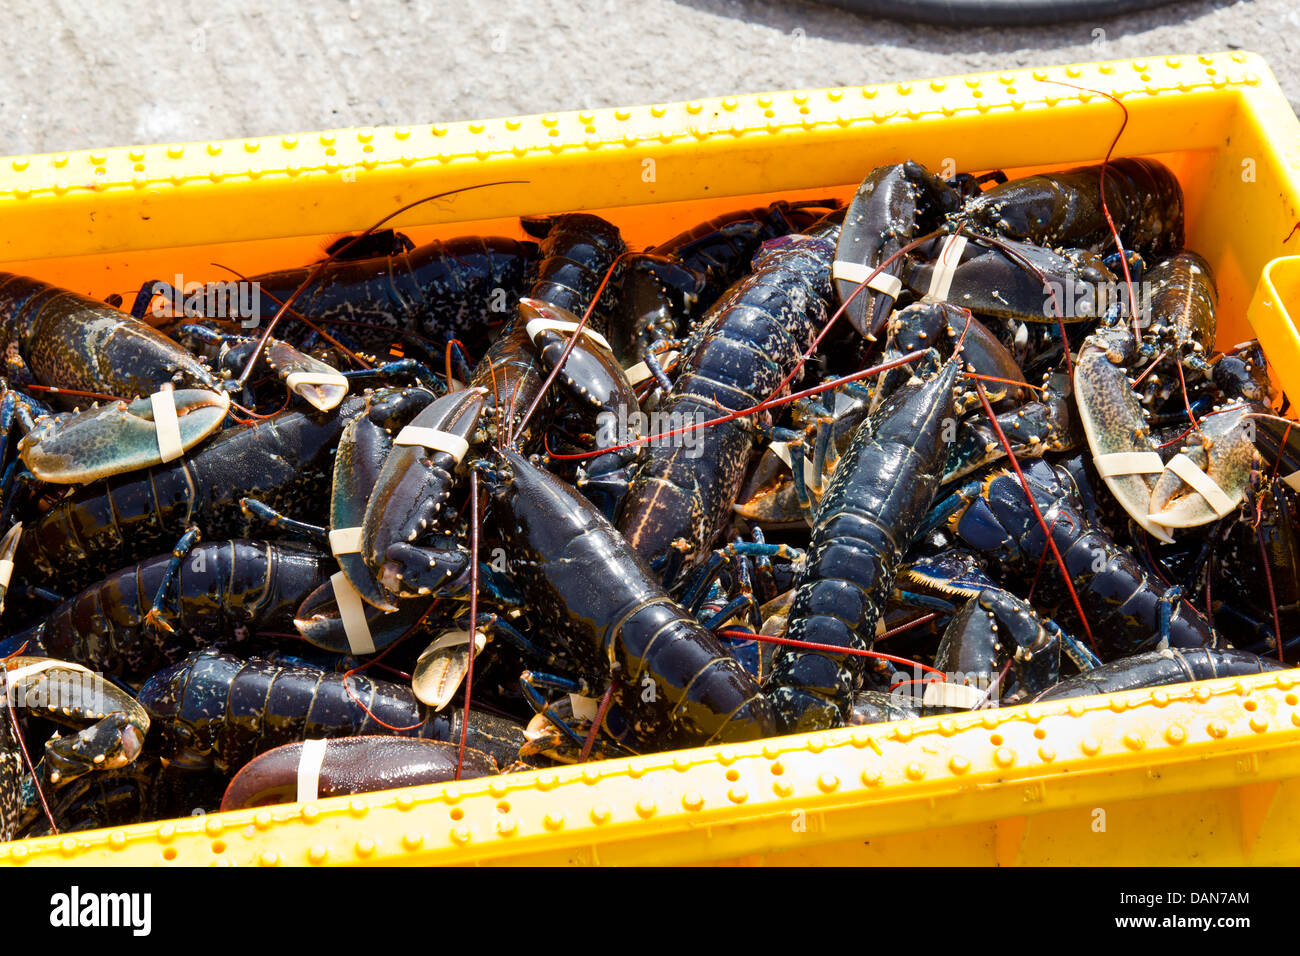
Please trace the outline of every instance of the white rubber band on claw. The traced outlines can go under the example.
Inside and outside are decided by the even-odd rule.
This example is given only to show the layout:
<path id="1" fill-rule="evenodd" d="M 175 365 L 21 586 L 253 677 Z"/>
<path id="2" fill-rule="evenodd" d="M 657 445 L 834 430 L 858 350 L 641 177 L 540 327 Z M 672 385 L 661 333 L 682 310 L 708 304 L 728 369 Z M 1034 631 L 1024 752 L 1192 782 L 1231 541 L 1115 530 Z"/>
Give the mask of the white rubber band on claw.
<path id="1" fill-rule="evenodd" d="M 0 588 L 7 588 L 10 582 L 14 568 L 14 562 L 9 559 L 0 559 Z"/>
<path id="2" fill-rule="evenodd" d="M 1282 481 L 1294 490 L 1300 491 L 1300 469 L 1282 478 Z"/>
<path id="3" fill-rule="evenodd" d="M 1164 470 L 1165 465 L 1159 454 L 1152 452 L 1118 452 L 1096 456 L 1093 460 L 1100 476 L 1107 477 L 1141 474 L 1157 474 Z"/>
<path id="4" fill-rule="evenodd" d="M 1230 498 L 1214 480 L 1207 475 L 1186 455 L 1179 453 L 1166 465 L 1167 469 L 1175 474 L 1202 496 L 1219 518 L 1223 518 L 1233 510 L 1235 506 Z M 1159 519 L 1153 516 L 1153 520 Z"/>
<path id="5" fill-rule="evenodd" d="M 923 705 L 971 709 L 979 707 L 988 697 L 988 692 L 966 684 L 945 681 L 927 684 L 923 697 Z"/>
<path id="6" fill-rule="evenodd" d="M 570 334 L 580 327 L 578 323 L 560 320 L 539 318 L 529 321 L 526 325 L 526 333 L 531 341 L 535 341 L 538 334 L 543 331 L 552 330 Z M 582 334 L 612 353 L 612 348 L 604 336 L 586 326 L 582 326 Z"/>
<path id="7" fill-rule="evenodd" d="M 793 460 L 790 448 L 790 443 L 786 442 L 770 442 L 769 449 L 788 467 L 793 471 Z"/>
<path id="8" fill-rule="evenodd" d="M 353 655 L 367 655 L 375 653 L 375 648 L 366 617 L 365 606 L 359 593 L 347 578 L 343 572 L 336 572 L 330 579 L 349 648 Z"/>
<path id="9" fill-rule="evenodd" d="M 319 797 L 319 778 L 328 741 L 324 739 L 306 739 L 303 743 L 298 767 L 296 801 L 300 803 L 314 801 Z"/>
<path id="10" fill-rule="evenodd" d="M 808 489 L 815 492 L 820 492 L 823 490 L 821 482 L 821 477 L 817 472 L 814 462 L 809 458 L 805 456 L 803 459 L 803 475 L 805 484 Z"/>
<path id="11" fill-rule="evenodd" d="M 296 391 L 299 384 L 314 385 L 331 385 L 347 389 L 348 381 L 341 373 L 313 372 L 290 372 L 285 379 L 286 387 L 292 391 Z"/>
<path id="12" fill-rule="evenodd" d="M 575 718 L 582 720 L 594 720 L 598 712 L 600 702 L 596 699 L 572 693 L 569 695 L 572 713 Z"/>
<path id="13" fill-rule="evenodd" d="M 833 264 L 832 271 L 833 278 L 860 284 L 867 280 L 867 288 L 896 300 L 904 287 L 901 280 L 895 276 L 882 271 L 873 276 L 871 275 L 877 270 L 864 264 L 837 259 Z"/>
<path id="14" fill-rule="evenodd" d="M 924 298 L 931 301 L 943 301 L 947 299 L 954 276 L 967 243 L 966 237 L 959 235 L 952 235 L 945 240 L 935 264 L 929 288 Z"/>
<path id="15" fill-rule="evenodd" d="M 653 377 L 653 373 L 646 362 L 639 362 L 625 369 L 625 374 L 630 385 L 635 386 Z M 675 351 L 668 351 L 660 361 L 661 367 L 666 367 L 679 357 L 679 353 Z"/>
<path id="16" fill-rule="evenodd" d="M 432 451 L 442 451 L 453 456 L 458 464 L 468 452 L 469 444 L 466 439 L 458 435 L 438 429 L 427 427 L 408 425 L 401 430 L 394 441 L 394 445 L 420 446 Z"/>
<path id="17" fill-rule="evenodd" d="M 429 646 L 424 653 L 428 654 L 435 651 L 462 645 L 468 645 L 470 632 L 466 630 L 459 630 L 449 632 L 440 637 Z M 486 643 L 486 635 L 478 629 L 475 633 L 475 645 L 476 653 L 481 652 Z"/>
<path id="18" fill-rule="evenodd" d="M 172 386 L 168 384 L 150 396 L 157 442 L 161 460 L 164 464 L 181 457 L 184 451 L 175 404 L 175 398 Z"/>
<path id="19" fill-rule="evenodd" d="M 648 366 L 645 362 L 639 362 L 629 367 L 624 370 L 627 380 L 630 385 L 635 386 L 651 378 L 652 374 Z"/>
<path id="20" fill-rule="evenodd" d="M 361 551 L 362 535 L 362 526 L 351 527 L 331 530 L 328 536 L 331 553 L 335 556 L 358 553 Z"/>

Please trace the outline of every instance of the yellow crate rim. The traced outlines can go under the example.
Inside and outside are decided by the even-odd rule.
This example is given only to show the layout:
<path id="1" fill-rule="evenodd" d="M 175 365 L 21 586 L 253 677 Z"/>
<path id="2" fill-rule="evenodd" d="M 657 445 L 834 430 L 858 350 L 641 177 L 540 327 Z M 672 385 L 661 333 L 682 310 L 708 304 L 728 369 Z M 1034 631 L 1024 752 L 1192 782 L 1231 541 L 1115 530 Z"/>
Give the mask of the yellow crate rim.
<path id="1" fill-rule="evenodd" d="M 771 739 L 749 746 L 722 746 L 409 789 L 0 844 L 0 862 L 27 865 L 50 864 L 310 865 L 395 863 L 458 864 L 504 861 L 542 864 L 709 861 L 977 821 L 998 821 L 997 863 L 1015 864 L 1028 818 L 1051 811 L 1116 803 L 1145 795 L 1190 793 L 1229 787 L 1243 789 L 1243 856 L 1252 852 L 1280 782 L 1300 776 L 1300 669 L 1255 676 Z M 1300 862 L 1300 842 L 1272 849 L 1287 862 Z"/>

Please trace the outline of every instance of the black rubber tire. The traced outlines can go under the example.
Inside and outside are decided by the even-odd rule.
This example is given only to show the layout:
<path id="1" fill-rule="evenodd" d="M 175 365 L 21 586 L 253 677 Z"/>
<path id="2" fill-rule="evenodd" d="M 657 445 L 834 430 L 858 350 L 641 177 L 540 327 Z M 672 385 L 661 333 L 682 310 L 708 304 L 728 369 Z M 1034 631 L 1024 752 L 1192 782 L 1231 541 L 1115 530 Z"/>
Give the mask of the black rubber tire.
<path id="1" fill-rule="evenodd" d="M 823 4 L 874 17 L 944 26 L 1034 26 L 1094 18 L 1103 19 L 1165 5 L 1175 0 L 816 0 Z"/>

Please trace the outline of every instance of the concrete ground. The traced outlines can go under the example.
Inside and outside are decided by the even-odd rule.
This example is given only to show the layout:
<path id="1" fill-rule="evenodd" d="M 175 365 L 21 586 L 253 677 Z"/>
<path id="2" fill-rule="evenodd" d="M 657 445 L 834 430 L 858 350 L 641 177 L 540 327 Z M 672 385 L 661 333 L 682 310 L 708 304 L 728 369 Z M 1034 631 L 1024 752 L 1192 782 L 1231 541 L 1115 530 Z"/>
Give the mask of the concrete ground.
<path id="1" fill-rule="evenodd" d="M 6 9 L 7 26 L 0 39 L 0 155 L 137 143 L 235 137 L 338 127 L 426 122 L 674 100 L 759 90 L 862 84 L 1000 68 L 1149 55 L 1247 49 L 1267 57 L 1293 105 L 1300 105 L 1300 5 L 1294 0 L 1195 0 L 1125 17 L 1028 29 L 947 29 L 871 20 L 815 4 L 769 0 L 566 0 L 545 5 L 531 0 L 489 0 L 471 4 L 418 0 L 382 4 L 368 0 L 322 0 L 316 4 L 275 7 L 262 0 L 180 0 L 169 4 L 38 0 Z"/>

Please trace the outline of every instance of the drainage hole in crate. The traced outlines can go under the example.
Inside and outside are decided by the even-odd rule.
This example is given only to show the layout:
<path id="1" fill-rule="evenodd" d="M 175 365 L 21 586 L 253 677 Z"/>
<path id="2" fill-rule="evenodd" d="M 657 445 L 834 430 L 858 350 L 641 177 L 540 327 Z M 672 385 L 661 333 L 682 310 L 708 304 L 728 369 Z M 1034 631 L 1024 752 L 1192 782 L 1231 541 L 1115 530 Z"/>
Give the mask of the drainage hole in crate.
<path id="1" fill-rule="evenodd" d="M 1287 704 L 1291 706 L 1296 706 L 1300 701 L 1300 697 L 1293 693 L 1288 693 L 1284 699 Z"/>
<path id="2" fill-rule="evenodd" d="M 211 845 L 211 849 L 214 854 L 221 854 L 227 849 L 225 842 L 221 840 L 214 840 Z"/>
<path id="3" fill-rule="evenodd" d="M 1036 739 L 1042 740 L 1047 736 L 1046 732 L 1043 728 L 1039 727 L 1034 729 L 1033 734 Z"/>
<path id="4" fill-rule="evenodd" d="M 163 851 L 163 859 L 169 861 L 174 861 L 178 855 L 178 850 L 174 847 L 166 847 Z"/>
<path id="5" fill-rule="evenodd" d="M 731 769 L 726 772 L 725 776 L 728 781 L 733 782 L 739 780 L 740 776 L 739 772 L 735 769 Z"/>
<path id="6" fill-rule="evenodd" d="M 994 733 L 990 737 L 990 741 L 992 745 L 997 746 L 1001 746 L 1004 741 L 1002 735 Z"/>
<path id="7" fill-rule="evenodd" d="M 464 815 L 464 809 L 457 807 L 450 810 L 450 819 L 454 821 L 459 821 L 463 819 Z"/>
<path id="8" fill-rule="evenodd" d="M 496 808 L 497 811 L 503 814 L 509 813 L 511 809 L 511 804 L 507 801 L 503 800 L 497 803 Z"/>
<path id="9" fill-rule="evenodd" d="M 1242 703 L 1245 710 L 1252 712 L 1256 710 L 1258 706 L 1256 701 L 1248 699 Z"/>
<path id="10" fill-rule="evenodd" d="M 778 761 L 770 764 L 770 770 L 773 775 L 779 776 L 783 774 L 785 769 L 782 763 Z"/>

